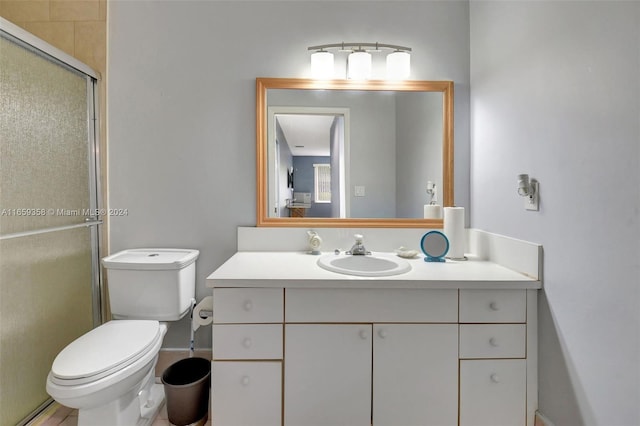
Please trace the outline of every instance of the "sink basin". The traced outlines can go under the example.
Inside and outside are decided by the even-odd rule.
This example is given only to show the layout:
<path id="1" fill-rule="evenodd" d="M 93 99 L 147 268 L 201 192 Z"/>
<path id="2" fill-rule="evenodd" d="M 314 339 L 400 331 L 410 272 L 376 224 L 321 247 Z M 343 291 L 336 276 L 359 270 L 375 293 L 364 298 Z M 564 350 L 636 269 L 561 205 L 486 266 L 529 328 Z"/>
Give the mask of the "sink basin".
<path id="1" fill-rule="evenodd" d="M 334 272 L 350 275 L 376 277 L 397 275 L 405 273 L 411 270 L 411 266 L 409 262 L 392 255 L 376 253 L 371 255 L 362 255 L 330 254 L 320 257 L 317 263 L 322 268 Z"/>

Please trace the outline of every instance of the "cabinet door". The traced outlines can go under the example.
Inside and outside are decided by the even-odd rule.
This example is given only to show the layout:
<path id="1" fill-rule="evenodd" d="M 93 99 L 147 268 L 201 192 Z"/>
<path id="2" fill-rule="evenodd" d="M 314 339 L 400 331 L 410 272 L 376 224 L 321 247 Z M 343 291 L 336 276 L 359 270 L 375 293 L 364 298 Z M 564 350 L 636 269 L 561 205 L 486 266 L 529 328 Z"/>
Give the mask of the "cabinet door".
<path id="1" fill-rule="evenodd" d="M 503 359 L 499 360 L 460 360 L 460 426 L 524 426 L 526 422 L 526 361 L 522 359 Z"/>
<path id="2" fill-rule="evenodd" d="M 281 426 L 281 389 L 282 377 L 281 362 L 259 362 L 213 361 L 212 366 L 212 424 L 219 426 Z"/>
<path id="3" fill-rule="evenodd" d="M 458 425 L 458 349 L 457 324 L 374 324 L 373 353 L 373 426 Z"/>
<path id="4" fill-rule="evenodd" d="M 372 328 L 371 324 L 355 325 L 331 325 L 305 324 L 305 325 L 285 325 L 285 369 L 284 424 L 288 426 L 371 426 L 371 374 Z"/>

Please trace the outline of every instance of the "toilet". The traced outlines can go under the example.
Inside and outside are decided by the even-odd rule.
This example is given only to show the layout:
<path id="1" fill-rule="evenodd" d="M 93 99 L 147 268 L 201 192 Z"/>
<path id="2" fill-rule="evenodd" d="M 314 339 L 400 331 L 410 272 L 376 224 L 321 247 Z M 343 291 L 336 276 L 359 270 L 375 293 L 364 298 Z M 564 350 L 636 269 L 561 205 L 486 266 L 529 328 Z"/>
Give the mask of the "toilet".
<path id="1" fill-rule="evenodd" d="M 164 401 L 163 385 L 155 383 L 154 367 L 168 326 L 167 322 L 179 320 L 190 312 L 195 297 L 195 262 L 199 254 L 199 250 L 177 249 L 134 249 L 121 251 L 101 260 L 107 272 L 110 306 L 113 319 L 81 336 L 66 347 L 55 358 L 47 379 L 46 390 L 50 396 L 64 406 L 78 409 L 78 426 L 149 426 Z"/>

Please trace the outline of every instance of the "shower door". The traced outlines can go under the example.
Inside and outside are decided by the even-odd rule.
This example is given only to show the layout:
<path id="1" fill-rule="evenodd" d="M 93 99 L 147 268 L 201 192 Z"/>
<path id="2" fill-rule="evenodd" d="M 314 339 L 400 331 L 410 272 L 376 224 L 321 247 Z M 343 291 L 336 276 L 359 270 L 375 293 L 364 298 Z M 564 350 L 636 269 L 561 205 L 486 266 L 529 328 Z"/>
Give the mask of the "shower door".
<path id="1" fill-rule="evenodd" d="M 45 389 L 47 375 L 58 352 L 74 339 L 91 329 L 100 322 L 100 283 L 98 247 L 99 204 L 95 114 L 95 78 L 79 70 L 62 53 L 63 62 L 38 48 L 40 42 L 3 20 L 0 35 L 0 425 L 17 425 L 50 402 Z"/>

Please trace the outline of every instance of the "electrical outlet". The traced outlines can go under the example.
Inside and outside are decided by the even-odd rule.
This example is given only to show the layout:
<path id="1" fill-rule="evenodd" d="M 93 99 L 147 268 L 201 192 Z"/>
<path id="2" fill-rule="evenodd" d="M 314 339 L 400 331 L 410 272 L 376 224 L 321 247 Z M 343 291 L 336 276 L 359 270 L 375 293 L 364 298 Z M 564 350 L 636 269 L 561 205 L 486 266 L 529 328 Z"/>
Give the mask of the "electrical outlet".
<path id="1" fill-rule="evenodd" d="M 534 192 L 532 195 L 523 197 L 524 199 L 524 205 L 526 210 L 535 211 L 539 211 L 539 183 L 535 180 L 531 180 L 531 187 L 533 188 Z"/>
<path id="2" fill-rule="evenodd" d="M 354 196 L 359 197 L 364 197 L 365 195 L 365 186 L 355 186 L 354 189 Z"/>

